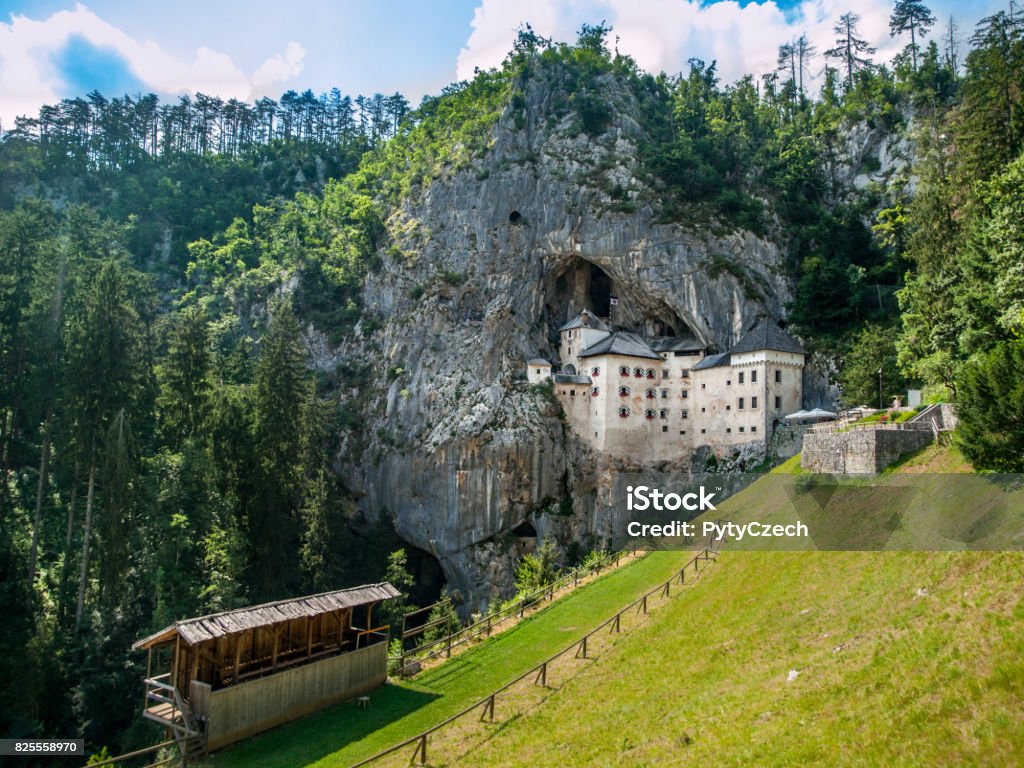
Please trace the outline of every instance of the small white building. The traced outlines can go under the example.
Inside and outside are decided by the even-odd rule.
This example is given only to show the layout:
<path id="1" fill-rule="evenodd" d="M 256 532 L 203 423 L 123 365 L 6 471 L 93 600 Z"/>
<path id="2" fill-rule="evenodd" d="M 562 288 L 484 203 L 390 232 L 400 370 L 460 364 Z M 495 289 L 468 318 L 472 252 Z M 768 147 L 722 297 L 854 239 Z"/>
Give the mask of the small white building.
<path id="1" fill-rule="evenodd" d="M 545 359 L 541 358 L 533 358 L 527 361 L 527 376 L 529 383 L 534 384 L 541 383 L 550 379 L 552 367 L 551 363 Z"/>
<path id="2" fill-rule="evenodd" d="M 561 371 L 551 376 L 556 394 L 574 431 L 597 450 L 646 462 L 683 459 L 698 447 L 709 446 L 719 455 L 752 443 L 767 444 L 784 415 L 800 407 L 805 353 L 802 347 L 775 323 L 765 319 L 749 330 L 729 352 L 708 355 L 708 347 L 695 338 L 663 337 L 649 340 L 635 333 L 611 330 L 605 321 L 585 311 L 560 329 Z M 536 359 L 528 361 L 528 380 L 541 380 L 545 370 Z"/>

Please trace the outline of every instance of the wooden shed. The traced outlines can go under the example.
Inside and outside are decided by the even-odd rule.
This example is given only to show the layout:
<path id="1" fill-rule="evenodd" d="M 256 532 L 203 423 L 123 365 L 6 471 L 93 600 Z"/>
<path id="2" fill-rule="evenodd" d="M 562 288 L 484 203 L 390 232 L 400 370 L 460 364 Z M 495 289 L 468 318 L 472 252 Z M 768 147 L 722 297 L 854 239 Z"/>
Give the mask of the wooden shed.
<path id="1" fill-rule="evenodd" d="M 387 582 L 248 607 L 180 621 L 135 643 L 133 648 L 148 650 L 144 717 L 165 726 L 180 741 L 211 750 L 371 690 L 386 680 L 389 626 L 373 626 L 373 607 L 380 601 L 399 596 L 399 592 Z"/>

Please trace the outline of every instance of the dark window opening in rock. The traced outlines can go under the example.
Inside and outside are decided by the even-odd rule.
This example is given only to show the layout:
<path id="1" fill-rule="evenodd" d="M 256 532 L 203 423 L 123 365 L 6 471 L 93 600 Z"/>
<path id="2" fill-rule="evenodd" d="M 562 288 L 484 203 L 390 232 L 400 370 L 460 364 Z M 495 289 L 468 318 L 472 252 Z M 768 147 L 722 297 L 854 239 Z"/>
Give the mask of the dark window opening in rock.
<path id="1" fill-rule="evenodd" d="M 409 602 L 416 606 L 428 606 L 439 600 L 446 582 L 440 563 L 436 557 L 430 553 L 411 545 L 406 544 L 407 562 L 406 568 L 413 578 L 414 584 L 410 589 Z M 392 628 L 393 633 L 402 629 Z"/>
<path id="2" fill-rule="evenodd" d="M 533 524 L 529 520 L 525 520 L 512 530 L 512 535 L 517 538 L 517 548 L 519 556 L 535 552 L 537 548 L 537 532 Z"/>
<path id="3" fill-rule="evenodd" d="M 509 222 L 514 225 L 521 223 L 522 219 L 521 215 L 518 211 L 514 210 L 509 214 Z"/>
<path id="4" fill-rule="evenodd" d="M 590 264 L 590 272 L 589 295 L 592 310 L 600 317 L 609 317 L 611 308 L 612 284 L 611 278 L 602 270 L 597 265 Z"/>

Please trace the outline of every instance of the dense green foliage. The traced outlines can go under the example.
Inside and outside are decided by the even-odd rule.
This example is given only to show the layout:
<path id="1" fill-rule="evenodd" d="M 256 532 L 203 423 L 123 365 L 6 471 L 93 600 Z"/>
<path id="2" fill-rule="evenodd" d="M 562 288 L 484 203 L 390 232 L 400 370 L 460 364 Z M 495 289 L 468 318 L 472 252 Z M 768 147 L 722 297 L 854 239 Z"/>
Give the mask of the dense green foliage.
<path id="1" fill-rule="evenodd" d="M 930 22 L 917 3 L 900 2 L 892 31 L 911 35 L 910 49 L 890 68 L 870 63 L 849 14 L 818 96 L 804 87 L 816 53 L 803 38 L 783 47 L 779 71 L 722 86 L 713 63 L 696 61 L 680 76 L 642 73 L 631 59 L 608 50 L 606 26 L 584 26 L 576 45 L 553 43 L 524 28 L 503 66 L 459 83 L 410 112 L 402 98 L 293 95 L 251 107 L 201 98 L 175 105 L 94 95 L 48 108 L 0 140 L 0 569 L 5 627 L 0 665 L 0 734 L 85 736 L 94 745 L 135 746 L 152 737 L 136 719 L 139 672 L 127 650 L 133 639 L 178 617 L 306 591 L 316 591 L 405 573 L 388 555 L 399 545 L 386 509 L 364 519 L 332 469 L 342 435 L 357 453 L 369 443 L 361 402 L 342 401 L 342 392 L 367 391 L 377 377 L 368 363 L 348 361 L 313 375 L 302 333 L 311 324 L 337 345 L 383 322 L 362 300 L 365 279 L 389 258 L 396 269 L 415 260 L 429 232 L 388 221 L 404 196 L 460 169 L 488 173 L 484 162 L 499 120 L 518 130 L 564 130 L 580 141 L 611 148 L 613 118 L 626 111 L 638 122 L 638 154 L 627 159 L 643 189 L 609 185 L 597 166 L 578 179 L 605 194 L 608 210 L 627 215 L 639 202 L 652 204 L 664 220 L 721 231 L 744 228 L 781 244 L 794 289 L 789 318 L 810 347 L 835 363 L 849 404 L 877 399 L 877 370 L 882 367 L 885 400 L 908 383 L 945 384 L 965 401 L 964 451 L 982 467 L 1008 468 L 1019 455 L 1019 389 L 1007 372 L 1017 365 L 1024 312 L 1024 46 L 1020 20 L 1002 13 L 981 22 L 962 72 L 955 49 L 918 42 Z M 841 178 L 849 134 L 856 126 L 914 139 L 916 186 L 854 193 Z M 546 583 L 553 571 L 550 551 L 525 563 L 520 586 Z M 754 299 L 760 288 L 741 265 L 723 257 L 707 265 L 709 275 L 728 270 Z M 453 287 L 467 278 L 451 271 L 442 278 Z M 540 163 L 530 154 L 507 162 Z"/>

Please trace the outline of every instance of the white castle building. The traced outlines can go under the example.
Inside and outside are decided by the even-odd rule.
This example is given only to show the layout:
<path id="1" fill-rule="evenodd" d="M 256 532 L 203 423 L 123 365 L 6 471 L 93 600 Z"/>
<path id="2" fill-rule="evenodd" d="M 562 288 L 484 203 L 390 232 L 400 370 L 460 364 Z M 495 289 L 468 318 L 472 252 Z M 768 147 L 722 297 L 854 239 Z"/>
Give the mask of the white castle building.
<path id="1" fill-rule="evenodd" d="M 694 338 L 667 337 L 647 338 L 631 332 L 613 330 L 606 322 L 585 310 L 560 329 L 560 366 L 557 373 L 546 359 L 527 360 L 528 381 L 536 384 L 550 379 L 572 429 L 598 450 L 643 461 L 673 460 L 688 457 L 697 447 L 708 446 L 719 456 L 753 443 L 767 444 L 785 414 L 800 410 L 805 350 L 773 321 L 763 319 L 726 353 L 708 354 L 708 347 Z"/>

